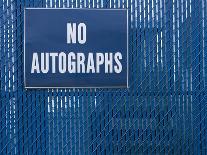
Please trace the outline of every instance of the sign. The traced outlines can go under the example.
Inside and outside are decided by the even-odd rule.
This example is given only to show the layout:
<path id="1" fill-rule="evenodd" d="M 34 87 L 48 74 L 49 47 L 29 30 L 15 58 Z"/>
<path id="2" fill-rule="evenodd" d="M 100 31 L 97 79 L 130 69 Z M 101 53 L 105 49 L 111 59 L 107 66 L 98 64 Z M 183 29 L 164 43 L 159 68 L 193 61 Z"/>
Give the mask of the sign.
<path id="1" fill-rule="evenodd" d="M 128 13 L 126 9 L 85 9 L 49 8 L 26 8 L 24 14 L 24 76 L 25 88 L 73 88 L 100 87 L 109 88 L 128 87 Z"/>

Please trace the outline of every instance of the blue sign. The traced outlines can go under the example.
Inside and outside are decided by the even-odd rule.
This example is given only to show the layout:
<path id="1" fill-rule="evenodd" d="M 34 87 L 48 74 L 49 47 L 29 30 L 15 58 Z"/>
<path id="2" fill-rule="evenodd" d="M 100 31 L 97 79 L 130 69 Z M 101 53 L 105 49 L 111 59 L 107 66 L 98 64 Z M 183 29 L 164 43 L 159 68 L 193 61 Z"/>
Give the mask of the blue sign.
<path id="1" fill-rule="evenodd" d="M 24 29 L 24 80 L 26 88 L 71 88 L 100 87 L 109 88 L 128 87 L 128 13 L 126 9 L 61 9 L 53 8 L 49 9 L 37 8 L 26 8 L 24 18 Z"/>

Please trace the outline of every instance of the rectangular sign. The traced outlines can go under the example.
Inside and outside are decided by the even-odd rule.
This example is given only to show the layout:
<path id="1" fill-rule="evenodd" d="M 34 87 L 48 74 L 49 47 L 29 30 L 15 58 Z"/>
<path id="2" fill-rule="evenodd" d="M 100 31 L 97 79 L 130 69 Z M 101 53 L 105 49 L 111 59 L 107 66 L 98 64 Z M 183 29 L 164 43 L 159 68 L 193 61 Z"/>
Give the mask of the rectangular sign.
<path id="1" fill-rule="evenodd" d="M 128 87 L 128 13 L 126 9 L 82 9 L 36 8 L 26 8 L 24 14 L 24 78 L 25 88 L 76 88 L 97 87 L 111 88 Z"/>

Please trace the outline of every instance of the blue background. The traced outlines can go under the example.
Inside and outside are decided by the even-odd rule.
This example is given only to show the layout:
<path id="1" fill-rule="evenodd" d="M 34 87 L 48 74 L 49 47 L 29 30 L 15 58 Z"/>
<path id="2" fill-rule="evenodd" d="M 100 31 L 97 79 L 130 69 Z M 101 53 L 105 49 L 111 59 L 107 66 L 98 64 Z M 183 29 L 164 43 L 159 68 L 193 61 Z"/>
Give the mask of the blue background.
<path id="1" fill-rule="evenodd" d="M 26 21 L 25 26 L 25 65 L 26 87 L 127 87 L 127 10 L 109 10 L 67 9 L 25 9 L 25 16 Z M 33 51 L 39 53 L 39 63 L 40 61 L 40 52 L 63 52 L 67 53 L 72 52 L 76 53 L 81 52 L 85 53 L 86 59 L 85 63 L 87 66 L 87 54 L 90 52 L 95 53 L 99 52 L 103 53 L 107 52 L 122 52 L 122 72 L 118 74 L 116 73 L 105 73 L 104 64 L 100 66 L 100 73 L 76 73 L 71 74 L 67 72 L 63 74 L 59 73 L 58 68 L 58 59 L 56 56 L 56 73 L 51 74 L 51 57 L 50 60 L 50 71 L 46 74 L 41 73 L 37 74 L 35 73 L 31 74 L 31 68 Z M 67 23 L 76 23 L 77 26 L 80 23 L 86 23 L 86 44 L 75 43 L 77 44 L 67 44 Z M 95 54 L 94 56 L 95 61 L 96 63 Z"/>
<path id="2" fill-rule="evenodd" d="M 77 155 L 123 155 L 143 155 L 147 154 L 170 155 L 180 155 L 187 154 L 191 155 L 207 154 L 207 34 L 207 0 L 186 0 L 180 1 L 152 0 L 76 0 L 0 0 L 0 112 L 0 154 L 29 155 L 37 154 L 50 155 L 64 154 Z M 89 88 L 37 89 L 25 89 L 24 84 L 23 60 L 24 50 L 24 7 L 63 8 L 103 8 L 107 9 L 122 8 L 128 9 L 129 15 L 129 89 Z"/>

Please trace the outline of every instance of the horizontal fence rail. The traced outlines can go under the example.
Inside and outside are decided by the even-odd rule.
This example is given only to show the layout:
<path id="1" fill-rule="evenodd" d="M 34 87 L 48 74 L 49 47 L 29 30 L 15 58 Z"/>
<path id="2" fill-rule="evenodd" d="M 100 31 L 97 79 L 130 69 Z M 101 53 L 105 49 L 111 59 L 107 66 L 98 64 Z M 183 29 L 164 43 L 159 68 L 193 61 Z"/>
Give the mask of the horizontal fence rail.
<path id="1" fill-rule="evenodd" d="M 0 154 L 108 154 L 207 154 L 206 112 L 207 96 L 207 0 L 201 0 L 86 0 L 0 0 L 0 7 L 0 121 Z M 24 89 L 23 74 L 24 14 L 24 7 L 61 8 L 128 8 L 129 14 L 129 89 L 102 89 L 98 88 L 88 89 Z"/>

